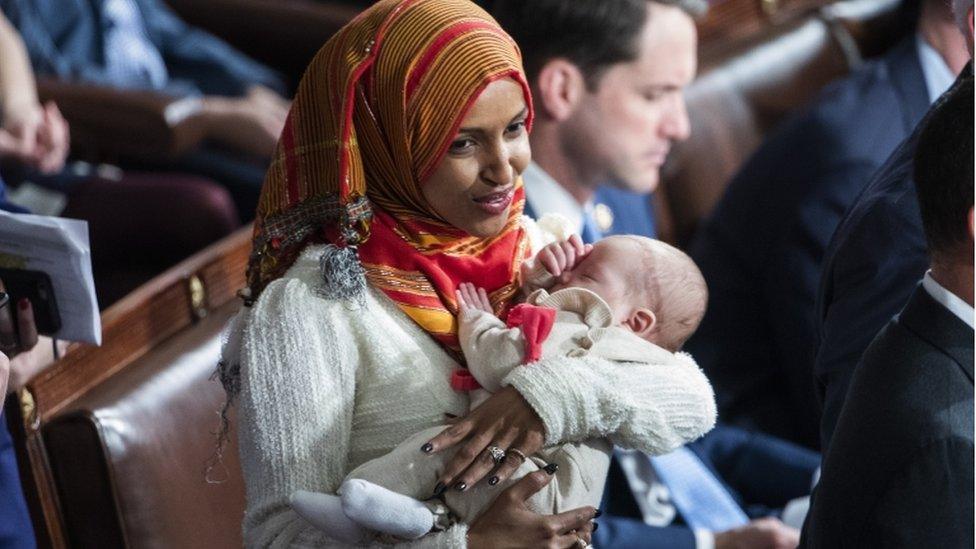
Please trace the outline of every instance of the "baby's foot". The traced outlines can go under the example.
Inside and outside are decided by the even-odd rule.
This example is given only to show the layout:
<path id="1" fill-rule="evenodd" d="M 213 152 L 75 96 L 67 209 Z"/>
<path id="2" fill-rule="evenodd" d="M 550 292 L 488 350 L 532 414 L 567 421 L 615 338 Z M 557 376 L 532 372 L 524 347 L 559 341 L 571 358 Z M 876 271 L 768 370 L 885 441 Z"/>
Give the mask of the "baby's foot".
<path id="1" fill-rule="evenodd" d="M 334 495 L 304 491 L 296 491 L 290 495 L 290 504 L 297 514 L 334 540 L 350 544 L 358 544 L 366 539 L 366 530 L 355 521 L 346 516 L 342 509 L 342 503 L 339 497 Z"/>
<path id="2" fill-rule="evenodd" d="M 361 479 L 351 479 L 344 482 L 340 488 L 342 509 L 347 517 L 365 527 L 404 539 L 417 539 L 430 532 L 434 524 L 434 515 L 426 505 L 415 499 L 392 491 L 383 487 Z"/>

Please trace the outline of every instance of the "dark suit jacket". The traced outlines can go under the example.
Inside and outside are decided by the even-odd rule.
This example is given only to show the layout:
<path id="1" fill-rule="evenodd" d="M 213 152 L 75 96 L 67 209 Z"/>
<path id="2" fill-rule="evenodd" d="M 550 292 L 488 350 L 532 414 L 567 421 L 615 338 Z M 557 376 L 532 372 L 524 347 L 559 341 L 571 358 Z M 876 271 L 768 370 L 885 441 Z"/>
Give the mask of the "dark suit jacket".
<path id="1" fill-rule="evenodd" d="M 235 96 L 242 95 L 252 84 L 263 84 L 280 92 L 284 91 L 284 83 L 272 70 L 249 58 L 213 35 L 185 24 L 160 0 L 133 0 L 141 14 L 149 39 L 162 54 L 172 81 L 165 91 L 175 95 L 200 94 Z M 111 85 L 104 69 L 103 44 L 103 7 L 106 0 L 0 0 L 0 8 L 21 33 L 35 71 L 40 75 L 55 76 L 65 80 Z"/>
<path id="2" fill-rule="evenodd" d="M 817 331 L 819 342 L 814 368 L 818 395 L 823 404 L 821 427 L 821 450 L 826 452 L 855 367 L 868 345 L 888 320 L 901 309 L 927 268 L 929 263 L 912 173 L 918 131 L 916 130 L 891 156 L 856 200 L 835 232 L 825 257 L 816 304 Z M 972 75 L 971 63 L 962 73 Z"/>
<path id="3" fill-rule="evenodd" d="M 633 234 L 653 238 L 657 237 L 652 210 L 652 196 L 638 194 L 606 186 L 597 189 L 594 201 L 597 205 L 602 204 L 608 207 L 613 214 L 613 224 L 608 230 L 604 231 L 604 236 L 624 234 Z"/>
<path id="4" fill-rule="evenodd" d="M 698 263 L 709 286 L 709 304 L 703 322 L 686 347 L 713 382 L 722 421 L 762 430 L 813 447 L 819 447 L 819 408 L 813 386 L 813 365 L 816 347 L 814 306 L 823 257 L 838 222 L 873 174 L 922 117 L 929 103 L 913 33 L 881 58 L 829 87 L 811 106 L 783 124 L 745 164 L 690 247 L 691 256 Z"/>
<path id="5" fill-rule="evenodd" d="M 735 427 L 719 426 L 700 439 L 687 445 L 723 483 L 733 497 L 751 518 L 772 515 L 790 500 L 808 494 L 813 474 L 821 462 L 817 453 L 761 433 L 751 433 Z M 695 547 L 694 534 L 679 516 L 673 525 L 662 527 L 649 526 L 642 522 L 642 515 L 621 468 L 615 458 L 611 463 L 602 506 L 605 514 L 599 520 L 600 527 L 594 535 L 593 542 L 596 547 L 617 549 L 640 548 L 678 549 Z"/>
<path id="6" fill-rule="evenodd" d="M 936 301 L 919 285 L 898 318 L 891 321 L 871 344 L 858 364 L 825 461 L 821 478 L 804 529 L 802 546 L 809 548 L 873 547 L 938 548 L 973 547 L 974 479 L 973 330 Z"/>

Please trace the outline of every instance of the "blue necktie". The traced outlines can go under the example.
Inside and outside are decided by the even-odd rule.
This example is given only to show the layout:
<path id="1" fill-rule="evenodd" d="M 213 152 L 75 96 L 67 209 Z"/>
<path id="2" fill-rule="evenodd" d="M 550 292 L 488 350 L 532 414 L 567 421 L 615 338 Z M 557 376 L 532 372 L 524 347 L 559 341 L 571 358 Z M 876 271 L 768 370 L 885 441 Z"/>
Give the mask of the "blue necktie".
<path id="1" fill-rule="evenodd" d="M 593 216 L 591 207 L 583 210 L 581 234 L 580 235 L 584 243 L 595 243 L 603 237 L 602 231 L 598 228 L 595 220 Z"/>
<path id="2" fill-rule="evenodd" d="M 649 458 L 662 483 L 668 488 L 673 504 L 691 528 L 720 532 L 744 525 L 750 521 L 748 517 L 717 478 L 693 452 L 684 446 L 668 454 Z"/>

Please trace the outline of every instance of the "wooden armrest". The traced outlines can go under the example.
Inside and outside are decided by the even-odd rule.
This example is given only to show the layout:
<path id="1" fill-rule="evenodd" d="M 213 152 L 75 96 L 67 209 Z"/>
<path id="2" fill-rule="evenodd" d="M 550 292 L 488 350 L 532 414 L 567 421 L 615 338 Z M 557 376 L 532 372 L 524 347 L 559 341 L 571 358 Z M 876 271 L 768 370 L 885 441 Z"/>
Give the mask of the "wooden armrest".
<path id="1" fill-rule="evenodd" d="M 188 123 L 173 127 L 166 120 L 166 110 L 179 99 L 149 91 L 126 90 L 60 81 L 55 79 L 38 79 L 38 94 L 42 101 L 54 100 L 70 125 L 73 155 L 87 160 L 112 162 L 122 158 L 130 158 L 151 160 L 168 159 L 196 145 L 202 138 L 204 129 L 197 124 Z"/>
<path id="2" fill-rule="evenodd" d="M 287 0 L 210 0 L 203 2 L 196 0 L 166 0 L 175 12 L 189 24 L 200 27 L 220 37 L 255 59 L 272 67 L 282 73 L 295 86 L 315 54 L 336 31 L 358 14 L 361 8 L 337 1 Z"/>

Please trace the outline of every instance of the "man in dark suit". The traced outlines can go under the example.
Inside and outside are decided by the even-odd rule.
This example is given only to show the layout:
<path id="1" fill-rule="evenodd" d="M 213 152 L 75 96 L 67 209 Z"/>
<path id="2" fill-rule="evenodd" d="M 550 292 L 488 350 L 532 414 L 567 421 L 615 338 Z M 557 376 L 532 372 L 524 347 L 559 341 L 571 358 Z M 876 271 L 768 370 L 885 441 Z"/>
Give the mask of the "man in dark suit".
<path id="1" fill-rule="evenodd" d="M 646 199 L 634 193 L 654 190 L 671 141 L 687 138 L 689 129 L 681 92 L 695 72 L 695 42 L 692 18 L 678 5 L 641 0 L 582 2 L 576 0 L 495 0 L 493 14 L 521 47 L 537 115 L 531 139 L 534 162 L 523 174 L 527 198 L 526 214 L 533 217 L 553 213 L 565 215 L 588 243 L 608 234 L 626 233 L 653 236 L 654 228 Z M 651 547 L 672 548 L 766 542 L 773 547 L 789 547 L 798 540 L 799 532 L 775 518 L 753 519 L 767 516 L 791 499 L 807 495 L 819 455 L 784 442 L 732 428 L 717 428 L 698 441 L 666 456 L 650 457 L 638 452 L 618 451 L 612 462 L 603 515 L 593 539 L 597 547 Z"/>
<path id="2" fill-rule="evenodd" d="M 814 365 L 815 388 L 823 407 L 821 423 L 821 451 L 826 452 L 855 367 L 871 340 L 890 318 L 904 305 L 929 263 L 912 177 L 913 158 L 918 134 L 917 129 L 890 157 L 855 201 L 834 233 L 826 254 L 816 301 L 816 324 L 819 343 Z M 960 0 L 953 4 L 956 21 L 963 25 L 970 58 L 973 50 L 973 0 Z M 971 62 L 963 71 L 963 75 L 972 75 Z"/>
<path id="3" fill-rule="evenodd" d="M 915 29 L 882 57 L 827 88 L 814 103 L 779 127 L 735 176 L 719 204 L 690 246 L 690 254 L 702 270 L 710 291 L 708 309 L 700 327 L 686 345 L 715 386 L 720 416 L 726 422 L 764 431 L 813 448 L 819 447 L 820 415 L 812 381 L 816 346 L 814 305 L 823 256 L 838 222 L 873 174 L 916 125 L 930 105 L 950 84 L 965 62 L 965 46 L 942 0 L 924 0 Z"/>
<path id="4" fill-rule="evenodd" d="M 185 24 L 160 0 L 0 0 L 0 8 L 17 28 L 27 48 L 36 75 L 117 88 L 151 90 L 184 99 L 168 108 L 167 118 L 173 125 L 190 124 L 202 128 L 207 145 L 184 155 L 175 166 L 138 165 L 129 167 L 150 168 L 166 167 L 211 177 L 229 189 L 244 220 L 253 216 L 267 164 L 287 115 L 288 102 L 279 95 L 285 91 L 284 81 L 269 68 L 257 63 L 215 36 Z"/>
<path id="5" fill-rule="evenodd" d="M 973 155 L 974 80 L 969 76 L 951 90 L 927 119 L 918 138 L 914 174 L 923 227 L 931 258 L 930 268 L 898 317 L 890 321 L 868 348 L 857 367 L 824 462 L 823 471 L 804 530 L 804 546 L 813 548 L 862 547 L 973 547 L 974 447 L 973 370 L 974 366 Z"/>

